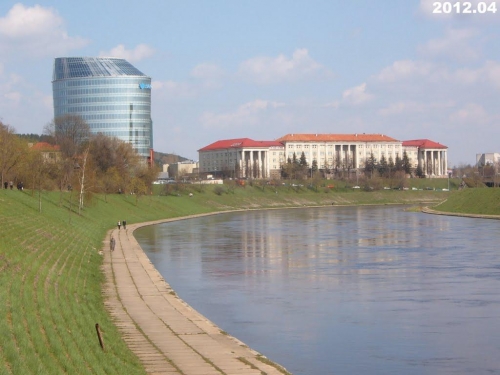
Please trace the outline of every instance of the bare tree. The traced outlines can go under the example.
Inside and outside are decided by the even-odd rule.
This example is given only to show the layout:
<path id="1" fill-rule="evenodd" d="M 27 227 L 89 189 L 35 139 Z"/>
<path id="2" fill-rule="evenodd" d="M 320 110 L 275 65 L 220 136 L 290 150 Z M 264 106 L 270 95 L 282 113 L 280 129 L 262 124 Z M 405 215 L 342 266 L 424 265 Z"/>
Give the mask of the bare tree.
<path id="1" fill-rule="evenodd" d="M 82 211 L 84 203 L 85 185 L 85 175 L 87 163 L 88 154 L 89 154 L 90 147 L 86 147 L 88 148 L 83 152 L 80 179 L 80 188 L 79 203 L 79 207 L 78 212 L 80 216 L 81 213 L 81 209 Z"/>
<path id="2" fill-rule="evenodd" d="M 64 157 L 74 157 L 84 149 L 86 143 L 89 139 L 90 135 L 90 128 L 86 121 L 80 116 L 72 114 L 66 114 L 56 118 L 44 128 L 44 132 L 48 135 L 53 135 L 57 144 L 58 144 Z"/>

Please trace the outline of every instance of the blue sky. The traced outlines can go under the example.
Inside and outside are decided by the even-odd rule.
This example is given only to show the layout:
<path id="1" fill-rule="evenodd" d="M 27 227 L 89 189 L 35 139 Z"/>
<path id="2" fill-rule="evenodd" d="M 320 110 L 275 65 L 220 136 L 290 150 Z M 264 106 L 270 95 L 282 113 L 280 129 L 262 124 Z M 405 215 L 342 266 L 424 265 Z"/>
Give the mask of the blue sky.
<path id="1" fill-rule="evenodd" d="M 0 4 L 0 119 L 22 133 L 40 133 L 53 116 L 51 78 L 54 57 L 68 56 L 111 56 L 124 58 L 153 79 L 152 104 L 155 149 L 197 159 L 197 150 L 219 139 L 247 137 L 257 140 L 272 140 L 289 133 L 382 133 L 400 140 L 427 138 L 449 146 L 449 164 L 474 163 L 476 152 L 500 152 L 500 2 L 484 1 L 487 5 L 495 3 L 499 11 L 473 14 L 434 14 L 436 0 L 326 0 L 265 0 L 215 0 L 195 1 L 145 0 L 141 2 L 126 0 L 89 0 L 85 1 L 49 0 L 19 2 L 3 0 Z M 472 0 L 472 10 L 480 1 Z"/>

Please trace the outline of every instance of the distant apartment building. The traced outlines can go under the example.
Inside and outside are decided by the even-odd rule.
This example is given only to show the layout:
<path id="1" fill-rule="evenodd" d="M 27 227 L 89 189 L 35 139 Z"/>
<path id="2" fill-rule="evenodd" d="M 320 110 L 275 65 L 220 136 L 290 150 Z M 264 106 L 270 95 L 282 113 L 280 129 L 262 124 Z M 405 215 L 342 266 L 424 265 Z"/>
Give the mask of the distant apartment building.
<path id="1" fill-rule="evenodd" d="M 168 175 L 171 177 L 176 179 L 182 177 L 193 174 L 198 172 L 198 162 L 188 160 L 179 162 L 168 165 Z"/>
<path id="2" fill-rule="evenodd" d="M 211 174 L 218 176 L 240 178 L 279 178 L 281 165 L 285 161 L 284 156 L 284 145 L 278 141 L 256 141 L 249 138 L 239 138 L 237 139 L 220 140 L 198 150 L 199 156 L 199 168 L 200 174 Z"/>
<path id="3" fill-rule="evenodd" d="M 485 153 L 481 154 L 476 154 L 476 165 L 477 167 L 481 167 L 489 165 L 494 166 L 498 166 L 500 163 L 500 153 Z"/>
<path id="4" fill-rule="evenodd" d="M 306 160 L 310 166 L 315 159 L 319 169 L 332 169 L 336 166 L 354 171 L 364 168 L 366 160 L 372 156 L 379 162 L 383 156 L 388 162 L 391 158 L 394 163 L 398 157 L 402 159 L 405 151 L 413 168 L 420 166 L 425 176 L 432 177 L 443 177 L 447 175 L 447 146 L 425 139 L 405 141 L 400 141 L 383 134 L 288 134 L 274 141 L 254 141 L 247 138 L 218 141 L 199 150 L 200 164 L 200 172 L 232 171 L 236 177 L 251 177 L 258 178 L 279 177 L 281 165 L 294 156 L 298 159 L 304 153 Z M 259 167 L 254 171 L 256 165 Z"/>

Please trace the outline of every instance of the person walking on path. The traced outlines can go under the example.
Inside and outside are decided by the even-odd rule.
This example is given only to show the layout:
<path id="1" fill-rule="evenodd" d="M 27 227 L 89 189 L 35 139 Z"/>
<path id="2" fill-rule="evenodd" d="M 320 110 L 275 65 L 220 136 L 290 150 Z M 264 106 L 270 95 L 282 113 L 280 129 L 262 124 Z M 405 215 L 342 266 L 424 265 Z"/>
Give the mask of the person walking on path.
<path id="1" fill-rule="evenodd" d="M 120 230 L 121 226 L 121 222 L 119 220 L 117 223 L 118 230 Z"/>
<path id="2" fill-rule="evenodd" d="M 123 219 L 122 224 L 125 231 L 126 228 L 126 221 L 124 220 Z"/>
<path id="3" fill-rule="evenodd" d="M 116 245 L 114 237 L 111 237 L 110 244 L 110 250 L 113 251 L 114 251 L 115 247 L 115 243 Z"/>

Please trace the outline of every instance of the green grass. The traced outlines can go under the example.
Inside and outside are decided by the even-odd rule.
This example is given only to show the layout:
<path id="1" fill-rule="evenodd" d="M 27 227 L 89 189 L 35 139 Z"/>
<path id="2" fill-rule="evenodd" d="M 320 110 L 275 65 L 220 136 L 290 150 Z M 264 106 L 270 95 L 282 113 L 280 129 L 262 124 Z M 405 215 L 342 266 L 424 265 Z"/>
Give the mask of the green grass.
<path id="1" fill-rule="evenodd" d="M 169 196 L 158 196 L 160 186 L 155 186 L 155 195 L 138 198 L 128 195 L 94 196 L 79 216 L 68 208 L 76 209 L 75 204 L 69 205 L 70 193 L 64 193 L 61 205 L 58 192 L 42 192 L 42 213 L 39 212 L 38 197 L 27 191 L 0 190 L 0 374 L 140 374 L 145 372 L 138 360 L 125 345 L 105 308 L 102 293 L 103 275 L 101 269 L 102 257 L 99 253 L 107 231 L 115 226 L 118 220 L 126 220 L 129 224 L 172 217 L 222 210 L 289 207 L 340 204 L 375 204 L 435 202 L 445 199 L 450 193 L 430 191 L 386 191 L 362 192 L 344 188 L 344 192 L 322 188 L 315 192 L 308 188 L 264 187 L 226 188 L 220 196 L 213 192 L 213 185 L 202 188 L 192 186 Z M 101 351 L 95 329 L 96 322 L 101 326 L 106 351 Z"/>
<path id="2" fill-rule="evenodd" d="M 469 188 L 461 191 L 452 192 L 446 201 L 432 208 L 436 210 L 446 212 L 492 215 L 500 215 L 500 188 Z"/>

